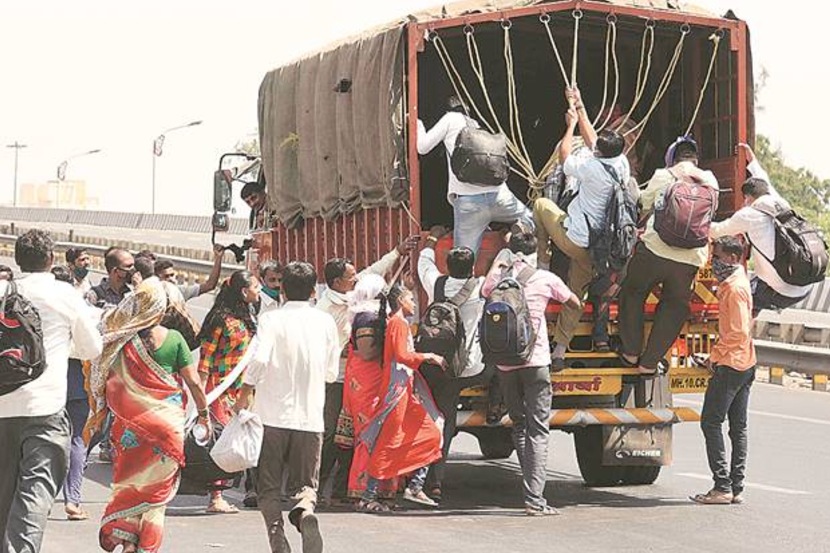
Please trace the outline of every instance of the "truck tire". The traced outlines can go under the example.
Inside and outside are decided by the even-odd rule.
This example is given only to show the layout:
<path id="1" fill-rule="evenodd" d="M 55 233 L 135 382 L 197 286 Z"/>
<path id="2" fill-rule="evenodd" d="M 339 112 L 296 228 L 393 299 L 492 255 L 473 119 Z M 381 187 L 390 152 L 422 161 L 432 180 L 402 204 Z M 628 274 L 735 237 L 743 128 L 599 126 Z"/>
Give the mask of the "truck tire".
<path id="1" fill-rule="evenodd" d="M 514 450 L 514 445 L 512 440 L 511 429 L 506 427 L 498 427 L 494 428 L 479 428 L 475 434 L 478 440 L 481 453 L 485 459 L 504 459 L 510 457 Z"/>
<path id="2" fill-rule="evenodd" d="M 662 466 L 658 465 L 654 466 L 626 466 L 621 481 L 623 485 L 650 485 L 654 483 L 661 472 Z"/>
<path id="3" fill-rule="evenodd" d="M 575 429 L 573 435 L 579 469 L 585 484 L 590 487 L 605 487 L 619 485 L 623 479 L 626 466 L 606 466 L 602 464 L 603 450 L 603 435 L 601 426 L 590 426 Z"/>

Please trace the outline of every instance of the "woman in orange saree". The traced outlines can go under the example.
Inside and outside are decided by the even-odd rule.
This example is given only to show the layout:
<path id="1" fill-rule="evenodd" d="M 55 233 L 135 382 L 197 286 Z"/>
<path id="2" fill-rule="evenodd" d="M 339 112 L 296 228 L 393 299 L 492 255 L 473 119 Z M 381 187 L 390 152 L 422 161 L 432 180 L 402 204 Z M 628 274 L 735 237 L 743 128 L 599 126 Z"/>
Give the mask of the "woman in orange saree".
<path id="1" fill-rule="evenodd" d="M 441 458 L 443 419 L 418 368 L 425 363 L 446 367 L 446 362 L 441 356 L 430 353 L 416 353 L 408 322 L 405 317 L 414 315 L 415 309 L 414 296 L 410 291 L 395 284 L 387 295 L 392 313 L 387 320 L 382 356 L 383 360 L 383 374 L 380 387 L 382 398 L 376 412 L 358 437 L 365 443 L 370 455 L 368 470 L 369 478 L 358 509 L 373 512 L 388 509 L 377 502 L 380 481 L 411 474 L 403 496 L 405 500 L 429 506 L 438 505 L 422 491 L 429 465 Z"/>
<path id="2" fill-rule="evenodd" d="M 354 437 L 359 437 L 376 411 L 380 402 L 383 369 L 381 355 L 381 347 L 383 340 L 382 329 L 379 322 L 380 301 L 377 299 L 387 284 L 380 275 L 368 274 L 360 277 L 353 293 L 349 310 L 352 324 L 352 332 L 345 371 L 343 402 L 343 412 L 352 419 Z M 348 498 L 360 498 L 364 492 L 369 478 L 368 469 L 370 455 L 366 444 L 359 439 L 354 439 L 353 456 L 348 479 Z M 398 478 L 393 478 L 379 483 L 378 497 L 382 499 L 393 498 L 397 493 Z"/>
<path id="3" fill-rule="evenodd" d="M 114 447 L 112 494 L 101 522 L 99 541 L 103 550 L 112 551 L 120 545 L 123 552 L 156 553 L 162 544 L 165 507 L 176 494 L 184 459 L 184 434 L 185 414 L 182 401 L 182 391 L 176 379 L 178 373 L 191 391 L 202 422 L 208 425 L 206 399 L 188 346 L 183 334 L 192 336 L 192 329 L 180 331 L 166 327 L 189 319 L 181 316 L 184 302 L 175 286 L 155 280 L 148 280 L 104 318 L 105 350 L 96 368 L 99 373 L 94 382 L 104 381 L 104 403 L 113 414 L 111 437 Z"/>

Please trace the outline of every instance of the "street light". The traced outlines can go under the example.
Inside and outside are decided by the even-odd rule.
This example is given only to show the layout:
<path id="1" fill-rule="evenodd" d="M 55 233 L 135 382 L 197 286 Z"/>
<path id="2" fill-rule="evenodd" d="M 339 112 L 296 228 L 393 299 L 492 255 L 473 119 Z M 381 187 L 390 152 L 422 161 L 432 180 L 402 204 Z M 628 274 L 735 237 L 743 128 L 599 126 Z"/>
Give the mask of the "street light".
<path id="1" fill-rule="evenodd" d="M 162 132 L 153 142 L 152 169 L 152 196 L 151 213 L 155 215 L 156 211 L 156 158 L 161 156 L 163 152 L 163 146 L 166 134 L 176 130 L 197 126 L 201 124 L 203 120 L 198 120 L 186 124 L 173 127 Z"/>
<path id="2" fill-rule="evenodd" d="M 12 144 L 6 145 L 7 148 L 15 148 L 14 169 L 13 207 L 17 207 L 17 195 L 18 173 L 18 160 L 19 150 L 28 146 L 29 145 L 18 143 L 20 142 L 16 141 Z"/>
<path id="3" fill-rule="evenodd" d="M 99 153 L 103 150 L 100 149 L 95 149 L 73 155 L 67 158 L 58 165 L 57 170 L 56 197 L 56 202 L 55 207 L 59 209 L 60 193 L 61 183 L 65 180 L 68 163 L 71 160 L 85 156 Z"/>

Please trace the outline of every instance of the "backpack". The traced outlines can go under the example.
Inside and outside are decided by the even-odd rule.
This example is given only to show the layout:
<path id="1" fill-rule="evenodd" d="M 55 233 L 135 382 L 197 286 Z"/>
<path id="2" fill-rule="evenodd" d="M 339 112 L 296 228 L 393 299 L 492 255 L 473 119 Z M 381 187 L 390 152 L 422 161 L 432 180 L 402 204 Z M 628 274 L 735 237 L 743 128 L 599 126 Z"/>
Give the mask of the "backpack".
<path id="1" fill-rule="evenodd" d="M 797 286 L 804 286 L 824 280 L 828 265 L 828 253 L 827 246 L 820 233 L 817 229 L 794 211 L 788 208 L 779 209 L 778 213 L 774 215 L 753 206 L 757 210 L 771 217 L 774 225 L 775 237 L 774 259 L 770 259 L 753 244 L 751 244 L 756 251 L 769 261 L 778 274 L 786 283 Z"/>
<path id="2" fill-rule="evenodd" d="M 509 366 L 517 366 L 526 364 L 532 355 L 535 346 L 537 330 L 530 315 L 523 288 L 535 273 L 537 269 L 527 266 L 514 278 L 508 272 L 496 285 L 485 301 L 482 317 L 479 323 L 479 341 L 485 363 Z"/>
<path id="3" fill-rule="evenodd" d="M 689 175 L 678 176 L 669 169 L 669 173 L 674 177 L 675 181 L 667 187 L 662 197 L 662 201 L 655 205 L 654 228 L 660 238 L 669 246 L 685 249 L 692 249 L 705 246 L 709 243 L 709 227 L 718 207 L 718 190 L 706 185 L 697 177 Z"/>
<path id="4" fill-rule="evenodd" d="M 9 280 L 0 305 L 0 396 L 8 394 L 40 377 L 44 371 L 46 366 L 41 319 L 37 310 L 30 301 L 18 293 L 16 284 Z"/>
<path id="5" fill-rule="evenodd" d="M 633 255 L 638 237 L 637 231 L 638 213 L 637 203 L 627 186 L 618 175 L 614 168 L 600 161 L 600 165 L 608 172 L 615 184 L 613 192 L 606 206 L 603 227 L 596 229 L 592 228 L 586 213 L 585 217 L 589 230 L 589 250 L 594 268 L 598 275 L 604 275 L 616 272 L 622 272 Z"/>
<path id="6" fill-rule="evenodd" d="M 510 166 L 508 157 L 506 137 L 502 134 L 493 134 L 486 130 L 467 126 L 458 134 L 453 152 L 449 162 L 452 171 L 460 181 L 473 185 L 484 186 L 498 186 L 508 179 Z"/>
<path id="7" fill-rule="evenodd" d="M 477 278 L 469 278 L 458 293 L 448 299 L 445 293 L 445 287 L 449 276 L 442 276 L 436 281 L 434 299 L 433 303 L 428 306 L 421 319 L 415 339 L 415 348 L 417 352 L 438 354 L 446 359 L 454 376 L 459 376 L 466 366 L 468 355 L 466 332 L 460 313 L 460 306 L 467 302 L 477 283 Z"/>

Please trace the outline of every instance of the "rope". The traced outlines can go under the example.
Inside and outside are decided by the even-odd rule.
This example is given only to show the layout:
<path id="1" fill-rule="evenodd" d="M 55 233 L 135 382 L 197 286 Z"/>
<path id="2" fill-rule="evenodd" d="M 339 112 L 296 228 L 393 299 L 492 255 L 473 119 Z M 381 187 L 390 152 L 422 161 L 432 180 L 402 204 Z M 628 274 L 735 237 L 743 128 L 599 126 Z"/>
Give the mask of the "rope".
<path id="1" fill-rule="evenodd" d="M 619 64 L 616 49 L 617 30 L 616 25 L 616 21 L 609 20 L 609 27 L 612 31 L 612 47 L 611 49 L 614 67 L 615 83 L 615 91 L 613 99 L 609 107 L 608 112 L 603 122 L 597 131 L 601 130 L 607 126 L 611 118 L 614 106 L 616 106 L 619 97 L 620 79 Z"/>
<path id="2" fill-rule="evenodd" d="M 566 86 L 570 87 L 570 81 L 564 66 L 561 56 L 550 28 L 551 16 L 548 14 L 541 14 L 540 20 L 546 28 L 547 34 L 554 53 L 564 81 Z"/>
<path id="3" fill-rule="evenodd" d="M 532 161 L 525 144 L 521 127 L 521 122 L 519 112 L 519 106 L 515 80 L 514 65 L 510 35 L 511 23 L 508 21 L 502 24 L 504 35 L 504 52 L 507 77 L 508 91 L 508 102 L 509 106 L 511 134 L 514 142 L 520 146 L 523 155 L 529 169 L 528 174 L 535 180 L 537 177 L 532 165 Z M 518 141 L 515 139 L 518 134 Z"/>
<path id="4" fill-rule="evenodd" d="M 606 106 L 608 91 L 609 65 L 610 51 L 611 26 L 609 25 L 606 32 L 605 52 L 604 69 L 604 76 L 603 95 L 601 105 L 595 119 L 591 122 L 595 128 Z"/>
<path id="5" fill-rule="evenodd" d="M 577 84 L 577 76 L 579 31 L 580 21 L 583 16 L 581 9 L 577 8 L 572 12 L 574 20 L 573 54 L 572 55 L 571 80 L 570 81 L 571 87 L 575 87 Z"/>
<path id="6" fill-rule="evenodd" d="M 625 137 L 637 131 L 635 138 L 625 151 L 626 155 L 635 146 L 651 116 L 667 91 L 680 58 L 684 42 L 686 37 L 690 32 L 690 28 L 688 24 L 681 25 L 681 34 L 673 54 L 663 78 L 657 90 L 654 101 L 641 122 L 636 125 L 622 136 Z"/>
<path id="7" fill-rule="evenodd" d="M 684 134 L 688 136 L 693 127 L 700 110 L 706 89 L 708 88 L 713 68 L 717 57 L 719 44 L 722 37 L 722 31 L 719 30 L 708 38 L 713 42 L 712 54 L 704 82 L 701 88 L 696 106 L 688 126 Z"/>
<path id="8" fill-rule="evenodd" d="M 654 24 L 653 20 L 648 20 L 646 24 L 643 34 L 641 46 L 641 55 L 637 78 L 637 83 L 635 87 L 635 95 L 630 108 L 621 123 L 620 127 L 624 126 L 629 119 L 641 100 L 647 84 L 650 71 L 655 40 L 654 33 Z M 646 54 L 646 46 L 647 42 L 649 43 L 647 57 Z M 648 41 L 649 36 L 651 40 Z"/>

